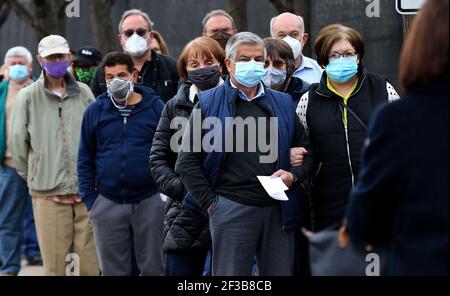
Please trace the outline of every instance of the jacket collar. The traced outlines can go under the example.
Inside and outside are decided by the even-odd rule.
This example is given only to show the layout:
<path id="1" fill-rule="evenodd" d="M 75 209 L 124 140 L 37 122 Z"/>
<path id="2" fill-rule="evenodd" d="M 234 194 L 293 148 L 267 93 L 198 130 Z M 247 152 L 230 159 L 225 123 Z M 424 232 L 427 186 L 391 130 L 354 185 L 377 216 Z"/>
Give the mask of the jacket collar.
<path id="1" fill-rule="evenodd" d="M 79 87 L 78 83 L 72 75 L 68 72 L 65 76 L 64 78 L 67 84 L 67 87 L 65 97 L 73 97 L 78 95 L 81 91 L 80 87 Z M 55 95 L 48 89 L 47 82 L 48 82 L 46 77 L 43 72 L 42 72 L 40 77 L 37 82 L 39 83 L 44 90 L 46 92 L 52 95 Z"/>
<path id="2" fill-rule="evenodd" d="M 195 106 L 193 102 L 189 100 L 189 96 L 190 88 L 192 84 L 188 82 L 182 82 L 181 86 L 180 86 L 176 95 L 174 98 L 174 103 L 175 107 L 187 108 L 191 109 Z"/>
<path id="3" fill-rule="evenodd" d="M 328 77 L 326 71 L 324 71 L 319 85 L 316 91 L 317 94 L 324 97 L 331 98 L 337 97 L 335 93 L 330 90 L 327 85 L 328 85 L 327 81 Z M 362 62 L 359 64 L 358 73 L 359 79 L 355 90 L 352 96 L 356 95 L 361 89 L 365 82 L 367 76 L 367 72 Z"/>

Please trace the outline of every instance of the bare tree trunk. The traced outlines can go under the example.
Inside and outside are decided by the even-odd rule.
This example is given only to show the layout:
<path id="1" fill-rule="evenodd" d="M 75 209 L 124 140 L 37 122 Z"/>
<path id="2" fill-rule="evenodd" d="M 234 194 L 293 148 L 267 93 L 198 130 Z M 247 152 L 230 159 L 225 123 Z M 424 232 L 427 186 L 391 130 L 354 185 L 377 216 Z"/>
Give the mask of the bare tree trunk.
<path id="1" fill-rule="evenodd" d="M 304 21 L 305 31 L 307 34 L 308 32 L 310 37 L 311 35 L 311 11 L 312 7 L 311 4 L 311 0 L 295 0 L 294 5 L 294 13 L 303 17 Z M 310 38 L 308 42 L 305 46 L 303 50 L 303 54 L 307 56 L 311 56 L 312 50 L 312 46 L 314 41 Z"/>
<path id="2" fill-rule="evenodd" d="M 294 7 L 294 0 L 285 0 L 287 1 L 279 0 L 269 0 L 273 5 L 278 12 L 279 13 L 289 12 L 293 13 L 295 12 Z"/>
<path id="3" fill-rule="evenodd" d="M 18 17 L 28 24 L 33 29 L 38 40 L 52 34 L 65 35 L 66 27 L 66 20 L 65 9 L 69 2 L 58 0 L 33 0 L 31 3 L 31 7 L 24 5 L 23 1 L 15 0 L 10 0 L 8 3 L 14 11 Z"/>
<path id="4" fill-rule="evenodd" d="M 229 0 L 228 5 L 228 10 L 231 16 L 234 18 L 236 25 L 238 31 L 246 31 L 248 30 L 247 9 L 247 0 Z"/>
<path id="5" fill-rule="evenodd" d="M 5 23 L 8 18 L 11 9 L 9 6 L 7 1 L 5 0 L 0 0 L 0 29 L 4 23 Z"/>
<path id="6" fill-rule="evenodd" d="M 114 35 L 112 20 L 111 15 L 111 10 L 112 6 L 116 3 L 116 0 L 89 0 L 89 7 L 91 23 L 93 31 L 94 42 L 96 47 L 104 54 L 114 51 L 114 43 L 116 39 Z"/>

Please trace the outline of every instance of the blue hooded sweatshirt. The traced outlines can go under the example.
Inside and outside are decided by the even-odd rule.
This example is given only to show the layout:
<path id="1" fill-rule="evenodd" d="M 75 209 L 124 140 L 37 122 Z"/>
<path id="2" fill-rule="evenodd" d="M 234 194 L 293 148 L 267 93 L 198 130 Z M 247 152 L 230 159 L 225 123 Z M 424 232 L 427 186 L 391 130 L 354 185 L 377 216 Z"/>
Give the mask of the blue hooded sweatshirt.
<path id="1" fill-rule="evenodd" d="M 164 105 L 159 96 L 150 88 L 135 85 L 135 92 L 142 94 L 142 101 L 135 106 L 129 117 L 125 119 L 111 101 L 107 93 L 98 97 L 97 101 L 91 104 L 85 112 L 82 125 L 81 138 L 78 157 L 78 176 L 80 193 L 82 200 L 90 211 L 99 194 L 112 201 L 121 204 L 131 204 L 138 203 L 156 194 L 158 189 L 153 180 L 150 169 L 149 158 L 151 147 Z"/>

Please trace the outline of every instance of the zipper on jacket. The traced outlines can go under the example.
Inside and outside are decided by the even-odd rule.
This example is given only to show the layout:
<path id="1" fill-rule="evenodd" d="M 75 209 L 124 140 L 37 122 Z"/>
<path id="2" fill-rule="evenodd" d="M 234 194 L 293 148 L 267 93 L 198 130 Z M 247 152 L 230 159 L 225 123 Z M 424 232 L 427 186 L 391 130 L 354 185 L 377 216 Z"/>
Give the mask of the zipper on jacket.
<path id="1" fill-rule="evenodd" d="M 355 178 L 353 166 L 351 158 L 350 146 L 349 142 L 348 123 L 343 123 L 345 131 L 346 143 L 347 154 L 348 158 L 349 166 L 351 174 L 352 182 L 352 188 L 356 187 L 355 186 Z M 350 97 L 350 98 L 358 94 L 362 87 L 366 79 L 366 76 L 364 76 L 359 87 Z M 330 98 L 330 97 L 317 91 L 316 92 L 317 94 L 321 96 L 326 98 Z M 340 109 L 342 114 L 344 114 L 344 111 L 340 105 L 339 107 Z"/>
<path id="2" fill-rule="evenodd" d="M 127 138 L 127 117 L 124 117 L 123 124 L 123 141 L 122 160 L 122 166 L 121 175 L 122 183 L 123 185 L 121 190 L 122 194 L 120 195 L 124 196 L 125 192 L 124 186 L 125 184 L 125 170 L 126 154 L 127 144 L 126 146 Z"/>
<path id="3" fill-rule="evenodd" d="M 354 171 L 352 162 L 351 157 L 350 147 L 349 140 L 348 127 L 348 123 L 344 123 L 345 132 L 346 142 L 347 153 L 350 170 L 351 174 L 352 182 L 352 188 L 354 188 L 355 184 L 355 182 Z M 342 113 L 344 112 L 342 109 L 341 105 L 340 108 L 340 109 Z"/>
<path id="4" fill-rule="evenodd" d="M 62 133 L 63 147 L 64 160 L 65 164 L 66 178 L 68 182 L 68 186 L 69 184 L 69 176 L 71 176 L 69 169 L 70 168 L 69 155 L 67 144 L 68 142 L 66 138 L 65 126 L 65 122 L 63 116 L 63 101 L 62 97 L 59 101 L 58 106 L 58 114 L 61 126 Z"/>

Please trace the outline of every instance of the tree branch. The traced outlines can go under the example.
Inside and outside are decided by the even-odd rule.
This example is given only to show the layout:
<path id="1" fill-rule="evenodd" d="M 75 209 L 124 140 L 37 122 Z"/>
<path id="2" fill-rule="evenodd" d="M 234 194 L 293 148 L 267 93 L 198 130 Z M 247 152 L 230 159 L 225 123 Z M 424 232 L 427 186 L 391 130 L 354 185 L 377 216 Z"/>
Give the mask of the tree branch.
<path id="1" fill-rule="evenodd" d="M 5 23 L 8 18 L 10 11 L 10 7 L 8 6 L 8 2 L 5 1 L 7 0 L 0 0 L 0 29 L 4 23 Z"/>
<path id="2" fill-rule="evenodd" d="M 285 4 L 282 0 L 269 0 L 275 8 L 279 13 L 288 12 L 294 12 L 294 9 L 292 1 L 286 1 L 289 2 Z"/>
<path id="3" fill-rule="evenodd" d="M 35 24 L 33 17 L 29 11 L 17 0 L 13 0 L 9 1 L 10 8 L 12 8 L 18 17 L 24 21 L 30 26 L 34 28 L 36 27 Z"/>

